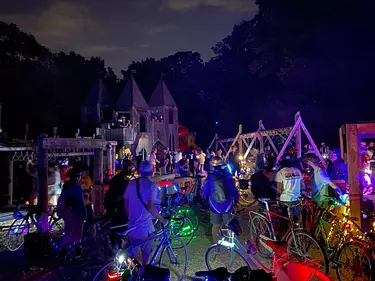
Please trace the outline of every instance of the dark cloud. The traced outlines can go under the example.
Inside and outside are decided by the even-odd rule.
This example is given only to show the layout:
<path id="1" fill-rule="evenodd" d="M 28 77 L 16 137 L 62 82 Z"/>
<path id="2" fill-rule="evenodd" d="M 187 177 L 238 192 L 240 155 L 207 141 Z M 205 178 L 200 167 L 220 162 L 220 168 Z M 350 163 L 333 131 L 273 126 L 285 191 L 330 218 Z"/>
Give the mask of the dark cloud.
<path id="1" fill-rule="evenodd" d="M 107 65 L 113 67 L 116 72 L 127 67 L 132 60 L 141 60 L 147 57 L 153 57 L 158 58 L 172 54 L 178 51 L 188 50 L 197 51 L 206 59 L 212 56 L 211 47 L 231 32 L 233 25 L 244 19 L 248 19 L 254 14 L 256 7 L 253 0 L 120 0 L 95 1 L 87 0 L 77 1 L 73 0 L 27 1 L 9 1 L 3 2 L 0 14 L 0 20 L 16 23 L 22 29 L 35 35 L 38 40 L 53 51 L 75 51 L 87 56 L 99 56 L 105 59 Z"/>

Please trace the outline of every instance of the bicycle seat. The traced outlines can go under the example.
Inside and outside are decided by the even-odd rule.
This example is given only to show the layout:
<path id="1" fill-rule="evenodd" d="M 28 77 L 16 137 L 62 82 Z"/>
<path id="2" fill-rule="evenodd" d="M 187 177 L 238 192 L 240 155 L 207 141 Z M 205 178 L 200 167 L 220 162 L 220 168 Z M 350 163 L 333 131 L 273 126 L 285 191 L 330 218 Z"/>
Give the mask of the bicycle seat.
<path id="1" fill-rule="evenodd" d="M 266 245 L 270 247 L 276 254 L 284 253 L 286 250 L 288 246 L 288 242 L 286 241 L 276 241 L 268 240 L 264 242 L 266 243 Z"/>
<path id="2" fill-rule="evenodd" d="M 194 274 L 198 277 L 211 277 L 216 278 L 219 280 L 223 279 L 224 278 L 230 277 L 232 275 L 228 272 L 227 268 L 221 267 L 214 270 L 208 271 L 199 271 Z"/>

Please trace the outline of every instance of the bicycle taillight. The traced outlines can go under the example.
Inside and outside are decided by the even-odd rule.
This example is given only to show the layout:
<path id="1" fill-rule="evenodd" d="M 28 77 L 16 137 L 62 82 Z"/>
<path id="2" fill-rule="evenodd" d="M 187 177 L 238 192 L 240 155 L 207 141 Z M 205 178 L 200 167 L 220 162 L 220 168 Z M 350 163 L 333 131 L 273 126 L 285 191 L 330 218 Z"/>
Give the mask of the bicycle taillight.
<path id="1" fill-rule="evenodd" d="M 107 274 L 108 280 L 114 281 L 119 280 L 120 280 L 122 275 L 120 273 L 114 272 L 116 273 L 109 273 Z"/>

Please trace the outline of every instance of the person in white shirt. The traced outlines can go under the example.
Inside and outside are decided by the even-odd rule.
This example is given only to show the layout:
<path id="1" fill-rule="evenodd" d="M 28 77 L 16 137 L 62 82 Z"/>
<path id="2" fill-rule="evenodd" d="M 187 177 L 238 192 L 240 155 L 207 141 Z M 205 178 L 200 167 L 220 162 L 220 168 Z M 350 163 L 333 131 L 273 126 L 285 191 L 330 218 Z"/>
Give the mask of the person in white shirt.
<path id="1" fill-rule="evenodd" d="M 151 153 L 149 157 L 149 161 L 153 166 L 153 175 L 151 176 L 154 176 L 156 171 L 156 164 L 161 162 L 157 159 L 157 148 L 154 148 Z"/>
<path id="2" fill-rule="evenodd" d="M 175 169 L 178 170 L 178 164 L 179 162 L 182 158 L 182 153 L 179 148 L 178 150 L 174 157 Z"/>
<path id="3" fill-rule="evenodd" d="M 304 185 L 302 174 L 300 170 L 296 168 L 298 161 L 293 155 L 289 154 L 285 154 L 280 164 L 282 168 L 277 172 L 275 180 L 277 184 L 277 191 L 280 195 L 280 201 L 288 205 L 294 205 L 298 203 L 298 199 L 301 194 L 301 185 Z M 294 207 L 290 209 L 291 214 L 288 213 L 288 207 L 282 204 L 281 208 L 284 216 L 294 216 L 294 220 L 298 219 L 300 212 L 300 207 Z M 284 219 L 282 223 L 285 224 L 285 220 Z"/>

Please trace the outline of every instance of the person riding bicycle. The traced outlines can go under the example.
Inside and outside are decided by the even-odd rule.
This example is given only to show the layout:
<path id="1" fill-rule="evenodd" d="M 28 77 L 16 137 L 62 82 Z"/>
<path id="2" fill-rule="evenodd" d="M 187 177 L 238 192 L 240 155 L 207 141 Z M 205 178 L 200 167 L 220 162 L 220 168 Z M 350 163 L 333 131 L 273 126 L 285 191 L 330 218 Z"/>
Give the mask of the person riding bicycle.
<path id="1" fill-rule="evenodd" d="M 128 216 L 128 228 L 136 227 L 136 229 L 129 233 L 129 237 L 131 256 L 135 256 L 134 249 L 140 246 L 142 254 L 142 267 L 148 264 L 149 259 L 152 249 L 153 241 L 148 237 L 156 230 L 154 229 L 153 218 L 157 219 L 165 225 L 168 224 L 168 220 L 159 214 L 155 206 L 155 202 L 157 198 L 157 185 L 149 179 L 153 174 L 153 164 L 149 161 L 143 161 L 140 166 L 140 173 L 141 177 L 131 181 L 126 189 L 124 197 L 125 209 Z"/>
<path id="2" fill-rule="evenodd" d="M 212 225 L 212 234 L 214 242 L 217 243 L 219 239 L 219 233 L 221 225 L 229 223 L 234 205 L 234 202 L 238 202 L 239 196 L 233 177 L 226 172 L 226 165 L 222 158 L 216 156 L 211 159 L 211 168 L 207 178 L 203 185 L 202 190 L 203 195 L 209 197 L 210 201 L 210 218 Z"/>
<path id="3" fill-rule="evenodd" d="M 314 153 L 310 153 L 305 156 L 305 161 L 309 166 L 313 168 L 313 174 L 312 178 L 313 180 L 313 187 L 312 198 L 320 207 L 327 208 L 329 202 L 331 198 L 335 198 L 339 197 L 340 200 L 345 201 L 346 199 L 341 189 L 335 184 L 333 182 L 329 177 L 325 169 L 321 168 L 319 165 L 319 159 Z"/>

